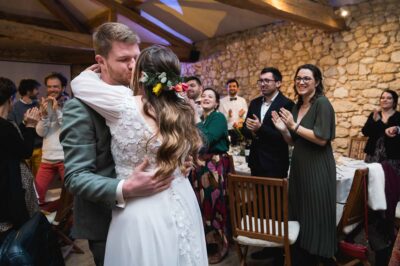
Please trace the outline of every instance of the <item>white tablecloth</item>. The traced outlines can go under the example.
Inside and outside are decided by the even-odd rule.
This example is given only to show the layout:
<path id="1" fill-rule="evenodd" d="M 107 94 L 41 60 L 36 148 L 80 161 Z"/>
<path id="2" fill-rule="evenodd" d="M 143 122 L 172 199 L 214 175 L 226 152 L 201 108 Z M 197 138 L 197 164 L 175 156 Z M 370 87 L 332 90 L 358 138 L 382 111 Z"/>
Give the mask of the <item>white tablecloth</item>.
<path id="1" fill-rule="evenodd" d="M 337 159 L 336 169 L 337 173 L 337 203 L 345 203 L 349 194 L 356 169 L 367 168 L 369 169 L 368 182 L 368 203 L 369 207 L 373 210 L 386 210 L 387 207 L 385 193 L 385 181 L 384 172 L 382 166 L 378 163 L 374 163 L 368 164 L 361 160 L 356 160 L 346 157 L 341 157 Z"/>
<path id="2" fill-rule="evenodd" d="M 357 160 L 346 157 L 338 157 L 336 165 L 336 170 L 337 174 L 336 179 L 336 198 L 338 203 L 344 204 L 347 200 L 348 194 L 349 194 L 356 169 L 369 168 L 368 187 L 368 203 L 370 208 L 374 210 L 386 210 L 386 203 L 384 182 L 385 184 L 384 173 L 381 164 L 376 163 L 368 164 L 361 160 Z M 246 162 L 244 156 L 233 156 L 234 166 L 237 174 L 250 175 L 250 170 Z"/>

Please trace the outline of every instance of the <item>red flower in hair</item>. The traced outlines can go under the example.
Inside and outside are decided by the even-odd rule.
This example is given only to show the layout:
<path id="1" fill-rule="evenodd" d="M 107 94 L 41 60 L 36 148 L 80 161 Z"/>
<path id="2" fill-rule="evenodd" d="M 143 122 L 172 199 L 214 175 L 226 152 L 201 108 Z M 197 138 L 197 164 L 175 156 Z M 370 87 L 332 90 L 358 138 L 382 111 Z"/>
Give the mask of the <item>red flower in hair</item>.
<path id="1" fill-rule="evenodd" d="M 172 87 L 173 90 L 175 90 L 175 92 L 186 92 L 188 88 L 188 85 L 185 83 L 179 83 Z"/>

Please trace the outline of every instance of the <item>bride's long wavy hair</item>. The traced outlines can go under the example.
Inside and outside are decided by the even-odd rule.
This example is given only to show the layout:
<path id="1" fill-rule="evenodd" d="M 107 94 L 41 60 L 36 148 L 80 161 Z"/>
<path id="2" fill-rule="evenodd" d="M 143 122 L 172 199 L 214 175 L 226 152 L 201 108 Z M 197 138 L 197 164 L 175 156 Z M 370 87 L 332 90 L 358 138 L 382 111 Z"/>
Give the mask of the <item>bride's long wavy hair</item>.
<path id="1" fill-rule="evenodd" d="M 154 45 L 143 50 L 138 58 L 135 69 L 133 80 L 133 85 L 135 89 L 139 89 L 143 95 L 143 107 L 145 114 L 154 119 L 158 127 L 158 130 L 153 137 L 154 140 L 160 134 L 162 138 L 162 143 L 156 154 L 158 166 L 156 177 L 166 176 L 170 176 L 177 167 L 184 169 L 184 161 L 189 154 L 196 163 L 198 152 L 202 145 L 202 141 L 196 126 L 194 115 L 194 110 L 190 104 L 184 99 L 180 97 L 173 91 L 163 90 L 157 97 L 152 91 L 154 84 L 145 84 L 139 81 L 143 72 L 150 73 L 171 73 L 177 76 L 180 76 L 180 62 L 176 55 L 169 49 L 162 46 Z"/>

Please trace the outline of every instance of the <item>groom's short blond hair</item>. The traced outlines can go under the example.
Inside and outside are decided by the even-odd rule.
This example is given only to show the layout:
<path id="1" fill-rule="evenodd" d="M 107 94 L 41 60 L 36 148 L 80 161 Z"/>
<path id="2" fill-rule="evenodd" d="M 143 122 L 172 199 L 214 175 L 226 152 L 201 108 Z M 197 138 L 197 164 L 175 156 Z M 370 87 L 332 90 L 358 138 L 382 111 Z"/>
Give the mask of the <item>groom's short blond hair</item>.
<path id="1" fill-rule="evenodd" d="M 99 26 L 93 34 L 93 44 L 95 53 L 105 57 L 107 57 L 112 47 L 112 42 L 116 41 L 131 44 L 139 44 L 140 40 L 139 36 L 132 30 L 127 26 L 123 24 L 114 22 L 108 22 Z"/>

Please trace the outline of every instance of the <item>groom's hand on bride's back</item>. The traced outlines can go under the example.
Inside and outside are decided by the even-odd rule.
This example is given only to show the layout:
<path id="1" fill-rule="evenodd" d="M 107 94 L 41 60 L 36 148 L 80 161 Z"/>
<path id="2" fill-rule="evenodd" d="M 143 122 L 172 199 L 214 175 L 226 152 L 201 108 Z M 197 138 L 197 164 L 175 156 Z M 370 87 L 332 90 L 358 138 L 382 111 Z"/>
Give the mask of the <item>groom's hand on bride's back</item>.
<path id="1" fill-rule="evenodd" d="M 148 159 L 146 157 L 143 162 L 135 168 L 133 172 L 129 178 L 124 181 L 122 188 L 123 195 L 125 199 L 134 197 L 138 197 L 149 196 L 162 191 L 168 188 L 173 180 L 172 176 L 165 178 L 154 178 L 156 171 L 150 171 L 152 172 L 145 171 L 149 163 Z"/>

